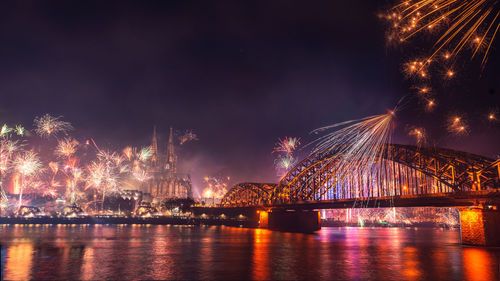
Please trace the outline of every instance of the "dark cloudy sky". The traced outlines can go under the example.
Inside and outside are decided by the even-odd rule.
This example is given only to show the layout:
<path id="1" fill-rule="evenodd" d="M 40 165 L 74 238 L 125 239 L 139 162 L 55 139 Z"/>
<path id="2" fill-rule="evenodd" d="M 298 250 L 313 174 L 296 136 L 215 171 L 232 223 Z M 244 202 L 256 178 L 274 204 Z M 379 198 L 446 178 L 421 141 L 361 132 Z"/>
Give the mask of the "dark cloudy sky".
<path id="1" fill-rule="evenodd" d="M 193 129 L 201 140 L 179 147 L 184 169 L 191 172 L 198 187 L 201 176 L 220 174 L 232 176 L 233 181 L 276 181 L 271 152 L 277 138 L 285 136 L 302 137 L 304 143 L 311 140 L 310 130 L 324 125 L 384 112 L 410 91 L 410 84 L 400 72 L 402 63 L 412 55 L 404 48 L 387 48 L 384 42 L 385 25 L 376 17 L 391 1 L 352 0 L 348 1 L 35 1 L 3 1 L 0 5 L 0 119 L 7 122 L 21 122 L 30 127 L 34 117 L 46 113 L 63 116 L 76 127 L 74 135 L 82 138 L 91 136 L 102 146 L 119 149 L 126 145 L 149 145 L 153 124 L 165 141 L 169 125 L 179 130 Z M 421 125 L 428 127 L 432 143 L 491 156 L 500 155 L 498 126 L 480 121 L 488 109 L 499 105 L 498 57 L 494 50 L 484 72 L 476 65 L 468 65 L 458 73 L 456 81 L 448 82 L 439 89 L 440 108 L 432 114 L 424 113 L 416 100 L 410 100 L 398 118 L 396 142 L 409 142 L 404 136 L 406 126 Z M 464 113 L 468 118 L 472 129 L 469 137 L 455 138 L 443 133 L 446 116 L 454 112 Z"/>

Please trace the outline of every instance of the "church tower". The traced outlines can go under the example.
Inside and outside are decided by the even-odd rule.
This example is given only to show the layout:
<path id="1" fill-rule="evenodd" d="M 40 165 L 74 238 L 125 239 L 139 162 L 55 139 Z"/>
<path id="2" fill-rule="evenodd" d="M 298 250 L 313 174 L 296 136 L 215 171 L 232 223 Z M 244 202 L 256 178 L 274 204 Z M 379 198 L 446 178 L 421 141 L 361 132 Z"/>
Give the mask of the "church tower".
<path id="1" fill-rule="evenodd" d="M 168 171 L 172 173 L 176 173 L 177 157 L 175 154 L 174 148 L 173 133 L 173 129 L 174 128 L 170 127 L 170 132 L 169 139 L 167 147 L 167 155 L 166 159 L 165 168 Z"/>
<path id="2" fill-rule="evenodd" d="M 177 155 L 175 154 L 174 137 L 173 127 L 170 127 L 170 133 L 166 150 L 158 149 L 158 141 L 156 131 L 156 127 L 154 127 L 151 145 L 151 153 L 152 153 L 150 165 L 148 169 L 151 177 L 144 189 L 153 196 L 160 199 L 177 198 L 192 198 L 192 186 L 190 176 L 187 174 L 181 174 L 177 172 Z"/>
<path id="3" fill-rule="evenodd" d="M 152 155 L 151 158 L 151 162 L 155 165 L 157 164 L 159 160 L 158 149 L 158 145 L 156 133 L 156 126 L 154 126 L 153 129 L 153 134 L 151 147 L 151 151 Z"/>

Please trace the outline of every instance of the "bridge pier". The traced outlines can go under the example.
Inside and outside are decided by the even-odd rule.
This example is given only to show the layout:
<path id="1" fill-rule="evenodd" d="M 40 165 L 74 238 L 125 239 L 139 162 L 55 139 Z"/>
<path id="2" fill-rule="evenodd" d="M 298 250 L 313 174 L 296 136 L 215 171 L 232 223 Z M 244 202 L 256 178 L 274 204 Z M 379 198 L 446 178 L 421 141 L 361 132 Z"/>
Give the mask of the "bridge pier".
<path id="1" fill-rule="evenodd" d="M 259 216 L 259 227 L 266 228 L 273 230 L 283 231 L 290 232 L 297 232 L 310 233 L 319 230 L 321 227 L 321 219 L 319 211 L 315 211 L 295 210 L 291 211 L 283 210 L 273 210 L 269 211 L 260 211 Z"/>
<path id="2" fill-rule="evenodd" d="M 500 211 L 495 209 L 469 208 L 462 209 L 459 209 L 460 214 L 461 234 L 462 244 L 482 246 L 500 246 Z"/>

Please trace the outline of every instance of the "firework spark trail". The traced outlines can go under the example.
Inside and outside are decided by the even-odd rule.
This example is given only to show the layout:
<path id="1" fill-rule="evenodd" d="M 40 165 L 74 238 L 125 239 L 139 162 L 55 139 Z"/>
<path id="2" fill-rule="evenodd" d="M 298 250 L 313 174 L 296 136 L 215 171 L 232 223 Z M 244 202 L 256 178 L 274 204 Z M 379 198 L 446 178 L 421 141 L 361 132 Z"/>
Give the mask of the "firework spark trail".
<path id="1" fill-rule="evenodd" d="M 56 149 L 55 154 L 60 157 L 64 157 L 69 159 L 70 157 L 76 153 L 79 142 L 76 140 L 72 138 L 64 138 L 66 139 L 59 140 Z"/>
<path id="2" fill-rule="evenodd" d="M 32 151 L 21 150 L 23 143 L 19 140 L 12 139 L 14 136 L 23 137 L 26 131 L 20 124 L 12 127 L 5 124 L 0 126 L 0 185 L 12 173 L 12 180 L 15 192 L 19 192 L 19 203 L 15 202 L 17 207 L 21 206 L 26 200 L 26 194 L 27 190 L 34 193 L 56 198 L 61 196 L 65 197 L 67 202 L 72 204 L 85 199 L 85 194 L 89 189 L 93 189 L 102 194 L 101 209 L 107 195 L 120 192 L 127 180 L 131 179 L 133 185 L 140 184 L 150 179 L 149 170 L 149 162 L 152 156 L 152 152 L 150 147 L 137 148 L 127 147 L 120 153 L 99 148 L 93 139 L 89 138 L 81 148 L 78 141 L 69 136 L 61 139 L 57 139 L 57 144 L 52 153 L 60 159 L 53 158 L 42 164 L 37 154 Z M 72 128 L 71 123 L 59 120 L 63 117 L 53 117 L 48 114 L 41 117 L 36 117 L 34 121 L 34 131 L 43 138 L 47 138 L 68 132 Z M 96 159 L 87 161 L 83 168 L 78 166 L 79 162 L 88 157 L 86 149 L 90 145 L 95 146 Z M 194 139 L 194 133 L 189 138 Z M 40 172 L 47 170 L 46 174 Z"/>
<path id="3" fill-rule="evenodd" d="M 150 178 L 151 178 L 147 171 L 147 162 L 151 159 L 152 155 L 151 148 L 149 147 L 144 147 L 139 150 L 137 148 L 127 147 L 123 150 L 123 154 L 127 162 L 127 168 L 130 169 L 131 175 L 134 179 L 140 182 L 144 182 Z"/>
<path id="4" fill-rule="evenodd" d="M 19 201 L 18 208 L 20 208 L 22 204 L 22 199 L 23 191 L 30 177 L 34 176 L 41 172 L 42 168 L 42 163 L 39 158 L 37 154 L 31 151 L 26 151 L 16 157 L 13 163 L 15 169 L 21 176 L 21 181 L 19 197 Z"/>
<path id="5" fill-rule="evenodd" d="M 71 204 L 75 204 L 76 203 L 79 192 L 79 191 L 78 187 L 80 183 L 84 181 L 84 174 L 83 170 L 77 167 L 71 167 L 70 171 L 67 174 L 66 188 L 66 192 L 65 196 Z"/>
<path id="6" fill-rule="evenodd" d="M 294 154 L 300 144 L 300 139 L 295 137 L 285 137 L 278 140 L 276 144 L 272 153 L 278 153 L 277 157 L 274 162 L 278 177 L 282 177 L 298 162 L 295 158 Z"/>
<path id="7" fill-rule="evenodd" d="M 464 135 L 468 133 L 468 126 L 466 121 L 463 117 L 456 115 L 452 115 L 454 116 L 449 117 L 447 127 L 448 132 L 454 135 Z"/>
<path id="8" fill-rule="evenodd" d="M 343 122 L 317 129 L 313 133 L 321 132 L 326 130 L 335 129 L 334 131 L 316 140 L 317 144 L 313 151 L 313 154 L 319 153 L 329 155 L 329 160 L 326 161 L 325 165 L 331 165 L 332 170 L 336 171 L 336 180 L 342 180 L 349 172 L 361 170 L 361 173 L 373 173 L 372 169 L 376 163 L 381 163 L 382 157 L 389 153 L 388 146 L 390 144 L 393 126 L 393 122 L 397 108 L 385 114 L 367 117 L 360 119 Z M 309 177 L 311 181 L 318 175 L 314 174 Z M 355 192 L 361 194 L 363 190 L 356 190 Z M 363 189 L 362 185 L 358 185 L 357 189 Z M 323 196 L 323 194 L 318 195 Z"/>
<path id="9" fill-rule="evenodd" d="M 5 124 L 1 127 L 0 131 L 0 135 L 3 139 L 4 138 L 8 137 L 8 135 L 13 129 L 8 127 L 7 124 Z"/>
<path id="10" fill-rule="evenodd" d="M 0 140 L 0 174 L 2 177 L 12 168 L 12 164 L 15 151 L 16 152 L 20 149 L 20 145 L 19 145 L 18 141 L 14 141 L 5 139 L 1 139 L 3 140 Z"/>
<path id="11" fill-rule="evenodd" d="M 103 209 L 105 197 L 108 194 L 119 192 L 120 170 L 115 166 L 111 164 L 112 162 L 100 159 L 100 160 L 92 162 L 87 168 L 88 175 L 86 181 L 86 188 L 93 188 L 102 194 L 101 210 Z"/>
<path id="12" fill-rule="evenodd" d="M 425 144 L 426 144 L 427 140 L 427 135 L 425 129 L 420 127 L 413 127 L 409 130 L 408 135 L 414 138 L 417 146 L 420 147 Z"/>
<path id="13" fill-rule="evenodd" d="M 435 43 L 433 52 L 425 62 L 427 65 L 438 53 L 443 53 L 446 59 L 459 54 L 466 46 L 470 46 L 472 52 L 472 58 L 482 51 L 484 54 L 481 62 L 483 65 L 487 62 L 488 55 L 499 28 L 500 3 L 496 0 L 407 0 L 395 6 L 386 14 L 380 16 L 391 22 L 387 37 L 390 42 L 402 42 L 406 41 L 417 34 L 428 31 L 433 32 L 437 29 L 443 30 L 442 31 Z M 446 48 L 453 51 L 447 52 Z"/>
<path id="14" fill-rule="evenodd" d="M 186 130 L 183 135 L 179 137 L 180 146 L 187 142 L 192 141 L 194 141 L 199 140 L 197 136 L 193 131 L 194 130 Z"/>
<path id="15" fill-rule="evenodd" d="M 283 155 L 285 156 L 280 155 L 275 161 L 276 162 L 275 165 L 276 165 L 278 169 L 283 169 L 287 171 L 295 164 L 295 160 L 291 157 L 288 155 Z"/>
<path id="16" fill-rule="evenodd" d="M 141 149 L 139 153 L 138 159 L 143 162 L 149 161 L 151 159 L 152 155 L 151 147 L 148 146 Z"/>
<path id="17" fill-rule="evenodd" d="M 272 153 L 277 152 L 284 152 L 290 155 L 291 154 L 295 151 L 300 144 L 300 139 L 295 137 L 286 137 L 282 139 L 279 139 Z"/>
<path id="18" fill-rule="evenodd" d="M 8 198 L 4 190 L 2 189 L 0 189 L 0 212 L 3 212 L 8 206 Z"/>
<path id="19" fill-rule="evenodd" d="M 202 198 L 222 199 L 227 192 L 229 183 L 230 177 L 210 177 L 208 176 L 204 178 L 205 186 L 205 187 L 202 192 Z"/>
<path id="20" fill-rule="evenodd" d="M 424 54 L 404 64 L 403 71 L 407 77 L 420 83 L 428 84 L 432 76 L 437 76 L 445 81 L 456 78 L 457 74 L 455 67 L 461 61 L 461 54 L 468 48 L 471 52 L 471 60 L 481 55 L 481 68 L 484 69 L 500 26 L 500 0 L 404 0 L 395 5 L 385 13 L 378 15 L 388 22 L 387 37 L 387 42 L 392 45 L 401 45 L 415 37 L 429 37 L 434 38 L 434 45 Z M 418 93 L 421 101 L 425 104 L 426 111 L 433 111 L 437 104 L 436 98 L 431 96 Z M 465 135 L 468 131 L 467 126 L 453 128 L 455 129 L 449 131 L 456 135 Z"/>
<path id="21" fill-rule="evenodd" d="M 93 188 L 102 194 L 101 207 L 101 211 L 103 208 L 106 195 L 120 192 L 123 182 L 128 175 L 136 176 L 139 181 L 148 179 L 148 175 L 146 174 L 145 167 L 139 165 L 144 165 L 138 158 L 142 158 L 148 161 L 150 152 L 148 148 L 141 149 L 139 154 L 136 153 L 136 149 L 130 148 L 125 148 L 122 154 L 115 152 L 106 151 L 98 148 L 93 141 L 98 151 L 97 156 L 97 160 L 92 162 L 87 168 L 86 189 Z"/>
<path id="22" fill-rule="evenodd" d="M 73 129 L 72 125 L 68 122 L 60 120 L 63 116 L 55 117 L 48 114 L 43 115 L 45 116 L 40 117 L 36 117 L 34 120 L 35 132 L 41 137 L 49 138 L 52 135 L 57 135 L 58 133 L 62 133 L 66 134 L 69 131 Z"/>
<path id="23" fill-rule="evenodd" d="M 494 123 L 492 122 L 497 122 L 499 121 L 498 116 L 498 109 L 496 108 L 492 109 L 490 109 L 489 114 L 488 112 L 487 119 L 488 121 Z"/>
<path id="24" fill-rule="evenodd" d="M 16 125 L 16 127 L 14 129 L 15 133 L 19 136 L 24 136 L 25 132 L 25 128 L 21 125 Z"/>

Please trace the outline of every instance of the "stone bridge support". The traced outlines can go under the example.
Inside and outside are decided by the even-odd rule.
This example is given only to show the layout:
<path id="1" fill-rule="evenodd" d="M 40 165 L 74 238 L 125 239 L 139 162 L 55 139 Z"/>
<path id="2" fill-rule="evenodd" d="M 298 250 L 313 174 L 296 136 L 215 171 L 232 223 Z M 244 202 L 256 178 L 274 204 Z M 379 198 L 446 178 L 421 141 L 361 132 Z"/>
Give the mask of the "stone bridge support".
<path id="1" fill-rule="evenodd" d="M 500 211 L 495 209 L 471 208 L 459 209 L 461 224 L 461 234 L 462 244 L 468 245 L 487 246 L 500 246 Z"/>

